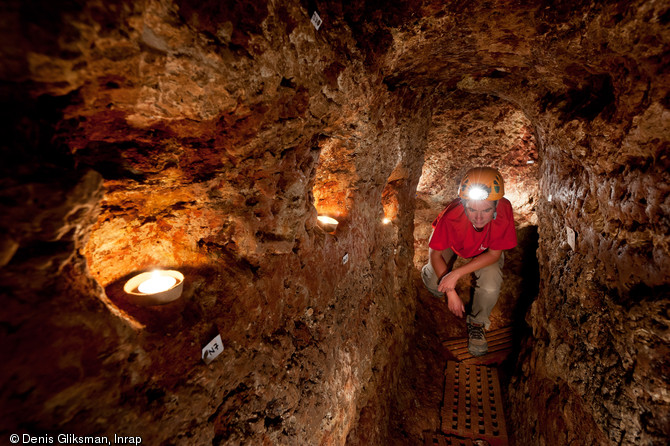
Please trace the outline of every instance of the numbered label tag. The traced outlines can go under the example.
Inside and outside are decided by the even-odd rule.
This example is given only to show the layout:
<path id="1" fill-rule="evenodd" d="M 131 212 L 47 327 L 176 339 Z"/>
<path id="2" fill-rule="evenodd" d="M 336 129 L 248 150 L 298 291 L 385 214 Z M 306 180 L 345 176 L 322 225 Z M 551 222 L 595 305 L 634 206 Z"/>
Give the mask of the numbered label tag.
<path id="1" fill-rule="evenodd" d="M 315 10 L 311 18 L 311 22 L 317 31 L 320 27 L 322 23 L 322 20 L 316 11 Z"/>
<path id="2" fill-rule="evenodd" d="M 576 235 L 575 231 L 571 228 L 570 227 L 566 227 L 567 238 L 567 242 L 573 251 L 576 250 Z"/>
<path id="3" fill-rule="evenodd" d="M 202 349 L 202 360 L 207 364 L 211 363 L 223 350 L 223 345 L 220 333 L 213 340 Z"/>

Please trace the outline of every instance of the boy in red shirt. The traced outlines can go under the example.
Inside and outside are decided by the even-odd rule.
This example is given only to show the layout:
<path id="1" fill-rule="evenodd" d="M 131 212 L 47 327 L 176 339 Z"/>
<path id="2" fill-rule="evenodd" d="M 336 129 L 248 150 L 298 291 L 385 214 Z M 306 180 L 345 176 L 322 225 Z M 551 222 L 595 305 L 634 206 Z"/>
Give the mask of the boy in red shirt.
<path id="1" fill-rule="evenodd" d="M 517 242 L 511 203 L 504 197 L 504 186 L 502 177 L 497 169 L 486 167 L 477 167 L 469 170 L 462 179 L 459 189 L 459 198 L 452 201 L 433 223 L 433 232 L 429 244 L 429 263 L 423 267 L 422 276 L 425 285 L 434 295 L 441 297 L 445 292 L 450 311 L 459 318 L 465 314 L 464 304 L 454 289 L 457 281 L 466 274 L 474 273 L 476 283 L 471 312 L 466 317 L 469 338 L 468 349 L 473 356 L 481 356 L 488 351 L 484 330 L 490 326 L 489 315 L 497 302 L 502 282 L 503 250 L 514 248 Z M 451 271 L 456 255 L 471 260 L 466 264 Z"/>

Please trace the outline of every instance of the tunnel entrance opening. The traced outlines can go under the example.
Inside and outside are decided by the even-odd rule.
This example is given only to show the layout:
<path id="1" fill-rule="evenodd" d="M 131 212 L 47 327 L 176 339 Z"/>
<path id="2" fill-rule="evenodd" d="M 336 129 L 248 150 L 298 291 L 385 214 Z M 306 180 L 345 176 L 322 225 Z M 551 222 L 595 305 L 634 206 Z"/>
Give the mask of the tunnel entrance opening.
<path id="1" fill-rule="evenodd" d="M 491 329 L 522 324 L 525 312 L 538 292 L 539 272 L 535 253 L 538 238 L 535 208 L 538 198 L 538 153 L 532 125 L 523 112 L 507 101 L 489 95 L 478 95 L 457 91 L 442 101 L 434 111 L 431 128 L 428 134 L 424 165 L 417 188 L 415 220 L 415 266 L 419 271 L 428 260 L 428 244 L 432 230 L 431 224 L 440 212 L 456 197 L 460 179 L 469 168 L 479 166 L 491 166 L 499 169 L 505 181 L 505 196 L 512 204 L 517 231 L 518 245 L 505 253 L 504 277 L 500 297 L 491 316 Z M 463 324 L 444 322 L 441 335 L 444 339 L 462 335 Z M 457 291 L 462 298 L 470 296 L 472 289 L 467 277 L 460 281 Z M 459 258 L 455 266 L 466 263 Z"/>

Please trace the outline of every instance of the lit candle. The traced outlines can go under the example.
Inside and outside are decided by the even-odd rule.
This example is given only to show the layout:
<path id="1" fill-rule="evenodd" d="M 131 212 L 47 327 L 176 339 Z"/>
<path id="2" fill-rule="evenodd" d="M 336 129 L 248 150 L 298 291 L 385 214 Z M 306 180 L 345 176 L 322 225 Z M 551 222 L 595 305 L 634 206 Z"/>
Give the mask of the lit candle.
<path id="1" fill-rule="evenodd" d="M 335 231 L 338 225 L 338 221 L 332 217 L 320 215 L 316 218 L 318 219 L 319 226 L 327 232 L 331 233 Z"/>
<path id="2" fill-rule="evenodd" d="M 165 291 L 169 289 L 176 284 L 177 280 L 176 278 L 171 276 L 165 275 L 161 275 L 160 271 L 153 271 L 150 278 L 141 283 L 138 288 L 138 291 L 145 294 L 152 294 L 159 293 Z"/>
<path id="3" fill-rule="evenodd" d="M 388 224 L 392 221 L 388 218 L 387 217 L 383 218 L 382 222 L 384 223 L 382 224 Z"/>
<path id="4" fill-rule="evenodd" d="M 338 223 L 339 222 L 335 219 L 331 217 L 325 216 L 318 216 L 318 220 L 326 224 L 333 224 L 337 225 Z"/>
<path id="5" fill-rule="evenodd" d="M 125 283 L 124 288 L 128 301 L 134 304 L 144 306 L 163 305 L 178 299 L 181 295 L 183 290 L 184 280 L 183 274 L 175 270 L 153 270 L 155 271 L 141 273 L 131 278 Z"/>

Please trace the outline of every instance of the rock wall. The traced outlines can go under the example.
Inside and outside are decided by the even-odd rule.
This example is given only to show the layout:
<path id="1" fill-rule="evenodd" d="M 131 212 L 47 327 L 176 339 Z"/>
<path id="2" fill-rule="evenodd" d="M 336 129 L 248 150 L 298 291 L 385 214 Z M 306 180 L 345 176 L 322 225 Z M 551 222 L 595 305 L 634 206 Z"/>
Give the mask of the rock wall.
<path id="1" fill-rule="evenodd" d="M 476 94 L 489 94 L 511 102 L 529 118 L 538 146 L 539 172 L 539 200 L 536 206 L 539 236 L 540 291 L 526 316 L 528 331 L 508 388 L 508 418 L 516 444 L 665 444 L 670 436 L 668 417 L 668 288 L 670 269 L 668 242 L 668 91 L 667 46 L 670 39 L 667 5 L 657 2 L 613 2 L 606 5 L 575 1 L 561 3 L 549 2 L 424 4 L 425 16 L 415 16 L 396 31 L 385 61 L 391 68 L 385 81 L 392 86 L 432 87 L 439 98 L 456 88 Z M 575 250 L 568 247 L 567 226 L 576 232 Z"/>
<path id="2" fill-rule="evenodd" d="M 546 150 L 541 186 L 543 198 L 538 209 L 538 219 L 549 223 L 540 227 L 538 258 L 541 268 L 541 297 L 533 305 L 526 319 L 534 332 L 526 347 L 526 355 L 510 388 L 513 403 L 527 402 L 533 394 L 546 395 L 544 404 L 531 403 L 527 410 L 537 410 L 539 420 L 554 420 L 554 424 L 537 423 L 526 436 L 551 443 L 561 429 L 566 429 L 566 434 L 557 436 L 561 442 L 579 441 L 607 444 L 664 444 L 668 437 L 668 399 L 666 394 L 668 370 L 668 280 L 670 276 L 667 229 L 668 187 L 667 179 L 668 163 L 660 153 L 667 140 L 667 111 L 651 117 L 651 111 L 659 107 L 651 101 L 646 109 L 633 119 L 652 126 L 642 146 L 626 142 L 640 131 L 635 125 L 623 132 L 608 122 L 552 122 L 546 134 L 553 143 Z M 612 143 L 593 151 L 592 142 L 611 138 Z M 576 232 L 574 250 L 570 246 L 570 231 Z M 666 124 L 656 125 L 657 119 L 665 120 Z"/>
<path id="3" fill-rule="evenodd" d="M 413 328 L 414 290 L 410 284 L 413 201 L 429 119 L 419 95 L 390 93 L 375 73 L 368 70 L 345 24 L 327 20 L 319 32 L 310 24 L 308 11 L 297 2 L 82 1 L 64 4 L 49 2 L 6 2 L 4 40 L 17 39 L 22 51 L 9 54 L 3 75 L 3 118 L 12 136 L 3 145 L 1 219 L 3 369 L 0 435 L 138 435 L 148 444 L 384 444 L 398 366 Z M 124 282 L 138 272 L 158 267 L 179 269 L 186 277 L 183 297 L 169 305 L 145 308 L 129 303 L 122 289 Z M 333 235 L 316 226 L 316 215 L 334 205 L 341 223 Z M 218 332 L 225 350 L 210 366 L 201 361 L 201 350 Z M 385 226 L 383 195 L 393 197 L 393 222 Z"/>
<path id="4" fill-rule="evenodd" d="M 594 18 L 574 34 L 582 38 L 579 55 L 566 43 L 553 55 L 554 65 L 564 59 L 563 87 L 555 91 L 511 86 L 495 79 L 463 79 L 461 86 L 478 91 L 494 89 L 522 106 L 533 124 L 540 143 L 540 196 L 538 207 L 539 236 L 540 294 L 525 318 L 533 333 L 523 343 L 523 351 L 508 389 L 512 423 L 525 426 L 515 431 L 517 444 L 664 444 L 668 437 L 668 349 L 668 280 L 670 276 L 667 211 L 669 203 L 667 145 L 669 140 L 667 103 L 668 74 L 651 54 L 662 49 L 651 42 L 668 38 L 668 32 L 654 5 L 645 3 L 621 16 L 610 10 L 584 9 Z M 575 249 L 569 248 L 570 230 L 576 232 Z"/>

